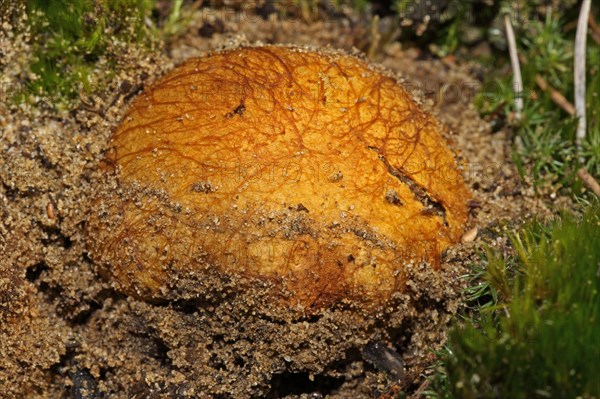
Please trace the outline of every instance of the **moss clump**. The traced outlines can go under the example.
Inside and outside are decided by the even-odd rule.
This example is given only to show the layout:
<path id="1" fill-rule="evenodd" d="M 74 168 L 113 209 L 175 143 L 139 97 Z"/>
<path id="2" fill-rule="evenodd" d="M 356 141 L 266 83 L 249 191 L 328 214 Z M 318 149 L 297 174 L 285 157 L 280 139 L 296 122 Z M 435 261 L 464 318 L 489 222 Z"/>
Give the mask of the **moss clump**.
<path id="1" fill-rule="evenodd" d="M 446 375 L 438 375 L 435 396 L 447 398 L 535 398 L 598 397 L 600 393 L 597 362 L 600 357 L 598 338 L 600 327 L 600 202 L 596 201 L 588 207 L 581 218 L 567 215 L 546 225 L 534 221 L 519 234 L 511 237 L 516 254 L 514 258 L 505 257 L 497 253 L 492 253 L 484 276 L 488 289 L 479 293 L 479 299 L 488 298 L 476 318 L 453 330 L 450 335 L 449 350 L 443 355 Z"/>
<path id="2" fill-rule="evenodd" d="M 32 61 L 30 65 L 31 74 L 24 95 L 32 94 L 49 98 L 56 104 L 77 98 L 79 94 L 87 94 L 104 85 L 114 74 L 114 62 L 98 63 L 102 57 L 114 53 L 125 44 L 137 43 L 148 46 L 155 42 L 153 31 L 145 22 L 150 15 L 154 5 L 154 0 L 124 0 L 101 2 L 86 0 L 78 0 L 74 1 L 60 0 L 49 2 L 38 0 L 31 0 L 27 6 L 27 15 L 30 22 L 31 37 L 34 44 Z"/>

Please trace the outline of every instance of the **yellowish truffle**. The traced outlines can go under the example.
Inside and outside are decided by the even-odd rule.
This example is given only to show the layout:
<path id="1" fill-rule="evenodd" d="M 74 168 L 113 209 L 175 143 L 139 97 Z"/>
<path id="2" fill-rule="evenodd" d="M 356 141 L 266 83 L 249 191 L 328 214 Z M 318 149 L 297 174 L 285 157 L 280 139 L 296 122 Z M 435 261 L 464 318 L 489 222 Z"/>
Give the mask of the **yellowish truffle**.
<path id="1" fill-rule="evenodd" d="M 114 175 L 116 183 L 99 194 L 88 228 L 90 253 L 104 275 L 122 291 L 147 300 L 175 299 L 196 283 L 210 289 L 222 283 L 234 292 L 246 289 L 231 283 L 237 275 L 249 284 L 267 283 L 275 306 L 286 306 L 308 310 L 320 309 L 344 301 L 358 302 L 367 307 L 383 304 L 394 292 L 404 290 L 407 263 L 426 261 L 437 268 L 443 249 L 459 241 L 467 218 L 466 200 L 470 197 L 452 153 L 442 137 L 439 126 L 390 75 L 359 58 L 342 53 L 281 46 L 262 46 L 229 50 L 190 60 L 174 69 L 133 101 L 121 125 L 115 131 L 105 168 Z"/>

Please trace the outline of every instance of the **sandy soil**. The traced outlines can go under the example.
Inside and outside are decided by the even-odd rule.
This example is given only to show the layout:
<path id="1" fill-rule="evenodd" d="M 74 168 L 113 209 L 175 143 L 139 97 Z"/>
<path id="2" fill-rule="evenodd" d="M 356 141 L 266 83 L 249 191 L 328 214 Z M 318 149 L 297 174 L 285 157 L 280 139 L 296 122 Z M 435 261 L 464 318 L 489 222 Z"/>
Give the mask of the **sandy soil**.
<path id="1" fill-rule="evenodd" d="M 462 305 L 465 265 L 478 261 L 476 250 L 484 244 L 506 248 L 505 230 L 535 214 L 545 216 L 568 200 L 534 196 L 533 188 L 519 178 L 510 160 L 507 131 L 493 132 L 472 107 L 473 91 L 480 86 L 481 67 L 451 59 L 435 60 L 420 51 L 402 48 L 397 42 L 383 46 L 374 59 L 394 72 L 448 128 L 446 135 L 463 161 L 465 178 L 473 192 L 469 228 L 478 227 L 477 239 L 448 250 L 441 272 L 435 273 L 425 264 L 411 270 L 410 289 L 398 295 L 389 310 L 367 316 L 353 309 L 333 308 L 313 318 L 288 322 L 253 314 L 251 304 L 233 298 L 201 306 L 185 300 L 160 305 L 145 303 L 120 294 L 100 277 L 85 248 L 85 228 L 90 210 L 88 204 L 101 181 L 97 171 L 111 134 L 132 98 L 167 70 L 186 59 L 219 48 L 257 42 L 328 46 L 354 52 L 368 32 L 355 16 L 306 23 L 298 19 L 276 20 L 205 11 L 194 20 L 186 33 L 153 54 L 133 47 L 115 57 L 122 70 L 109 88 L 98 93 L 76 109 L 61 111 L 0 101 L 0 398 L 212 398 L 321 398 L 373 398 L 385 393 L 402 374 L 395 365 L 381 360 L 385 353 L 397 352 L 407 369 L 399 384 L 410 393 L 420 385 L 433 358 L 431 351 L 444 343 L 449 322 Z M 3 30 L 0 34 L 5 59 L 0 65 L 2 87 L 18 87 L 29 48 Z"/>

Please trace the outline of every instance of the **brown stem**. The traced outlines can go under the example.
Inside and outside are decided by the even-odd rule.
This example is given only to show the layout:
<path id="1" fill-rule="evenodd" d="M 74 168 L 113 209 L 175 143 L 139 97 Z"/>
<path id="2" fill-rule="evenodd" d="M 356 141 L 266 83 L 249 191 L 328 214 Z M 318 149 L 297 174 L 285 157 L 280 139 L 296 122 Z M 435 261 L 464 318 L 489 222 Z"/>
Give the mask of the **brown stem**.
<path id="1" fill-rule="evenodd" d="M 600 197 L 600 185 L 597 181 L 585 168 L 581 168 L 577 173 L 577 175 L 583 182 L 585 186 L 586 186 L 592 191 L 599 197 Z"/>
<path id="2" fill-rule="evenodd" d="M 568 113 L 573 116 L 576 113 L 574 105 L 570 102 L 559 92 L 547 83 L 547 81 L 540 75 L 536 73 L 535 79 L 538 86 L 544 91 L 549 92 L 550 96 L 554 103 L 559 106 Z"/>

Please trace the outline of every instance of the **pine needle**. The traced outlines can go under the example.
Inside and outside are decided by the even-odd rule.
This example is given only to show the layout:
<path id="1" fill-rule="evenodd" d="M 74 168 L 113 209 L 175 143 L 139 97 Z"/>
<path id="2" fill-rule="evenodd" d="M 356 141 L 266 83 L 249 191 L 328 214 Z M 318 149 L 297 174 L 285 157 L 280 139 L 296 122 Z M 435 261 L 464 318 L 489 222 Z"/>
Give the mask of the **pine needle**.
<path id="1" fill-rule="evenodd" d="M 512 68 L 513 70 L 513 75 L 515 98 L 515 116 L 518 121 L 520 121 L 523 108 L 523 98 L 522 100 L 523 87 L 521 71 L 514 31 L 511 23 L 509 14 L 507 12 L 504 17 L 507 39 Z"/>
<path id="2" fill-rule="evenodd" d="M 576 144 L 578 152 L 581 153 L 582 144 L 586 137 L 586 56 L 586 49 L 587 29 L 591 4 L 591 0 L 584 0 L 582 4 L 577 27 L 575 46 L 574 69 L 575 93 L 575 103 L 576 115 L 579 119 L 576 134 Z"/>
<path id="3" fill-rule="evenodd" d="M 574 106 L 559 92 L 547 83 L 547 81 L 540 75 L 536 73 L 535 80 L 538 86 L 544 91 L 549 93 L 551 98 L 553 102 L 559 106 L 570 115 L 574 116 L 576 112 Z"/>
<path id="4" fill-rule="evenodd" d="M 593 191 L 599 198 L 600 196 L 600 185 L 596 179 L 584 168 L 581 168 L 577 173 L 577 175 L 589 189 Z"/>

